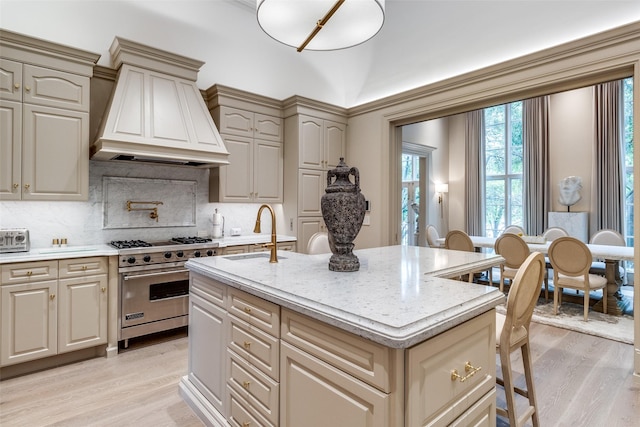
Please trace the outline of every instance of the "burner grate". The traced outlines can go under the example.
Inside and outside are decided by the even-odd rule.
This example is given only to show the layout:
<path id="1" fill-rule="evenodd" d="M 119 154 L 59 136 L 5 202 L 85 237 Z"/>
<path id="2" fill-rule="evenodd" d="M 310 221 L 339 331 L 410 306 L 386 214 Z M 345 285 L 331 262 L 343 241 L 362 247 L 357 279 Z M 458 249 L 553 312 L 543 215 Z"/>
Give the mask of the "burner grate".
<path id="1" fill-rule="evenodd" d="M 175 237 L 171 239 L 173 240 L 172 241 L 182 244 L 190 244 L 203 243 L 207 243 L 212 241 L 213 240 L 208 238 L 194 237 Z"/>
<path id="2" fill-rule="evenodd" d="M 118 249 L 138 248 L 145 247 L 150 247 L 153 245 L 149 243 L 141 240 L 124 240 L 122 241 L 111 241 L 109 244 L 114 247 Z"/>

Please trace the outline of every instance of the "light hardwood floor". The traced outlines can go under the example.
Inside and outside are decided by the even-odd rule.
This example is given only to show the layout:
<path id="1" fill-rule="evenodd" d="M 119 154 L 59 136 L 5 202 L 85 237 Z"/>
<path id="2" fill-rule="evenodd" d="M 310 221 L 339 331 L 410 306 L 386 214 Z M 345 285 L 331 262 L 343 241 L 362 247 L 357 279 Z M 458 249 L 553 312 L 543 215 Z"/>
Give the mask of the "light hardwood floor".
<path id="1" fill-rule="evenodd" d="M 132 343 L 130 349 L 111 359 L 98 358 L 0 382 L 0 425 L 4 427 L 69 426 L 132 426 L 136 427 L 197 426 L 202 425 L 178 394 L 178 380 L 187 372 L 187 338 L 182 334 L 173 337 Z M 534 372 L 541 426 L 599 427 L 640 425 L 640 382 L 632 377 L 633 347 L 629 345 L 539 324 L 532 324 L 532 342 Z M 514 355 L 514 370 L 521 375 L 521 361 Z M 517 383 L 523 387 L 524 383 L 520 376 Z M 499 420 L 498 425 L 502 426 L 508 423 Z M 499 393 L 499 405 L 503 399 Z"/>

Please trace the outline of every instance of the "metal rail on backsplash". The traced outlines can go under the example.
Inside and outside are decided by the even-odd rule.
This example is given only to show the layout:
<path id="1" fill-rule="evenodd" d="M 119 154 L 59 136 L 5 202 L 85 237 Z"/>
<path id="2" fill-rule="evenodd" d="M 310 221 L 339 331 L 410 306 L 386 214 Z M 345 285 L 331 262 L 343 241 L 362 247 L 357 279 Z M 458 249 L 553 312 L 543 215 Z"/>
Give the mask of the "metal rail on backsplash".
<path id="1" fill-rule="evenodd" d="M 157 205 L 163 205 L 163 202 L 159 201 L 134 201 L 128 200 L 126 204 L 127 204 L 127 211 L 151 211 L 149 215 L 150 219 L 155 219 L 157 223 L 159 219 L 158 209 Z M 147 208 L 140 208 L 132 207 L 133 204 L 153 204 L 157 207 Z"/>

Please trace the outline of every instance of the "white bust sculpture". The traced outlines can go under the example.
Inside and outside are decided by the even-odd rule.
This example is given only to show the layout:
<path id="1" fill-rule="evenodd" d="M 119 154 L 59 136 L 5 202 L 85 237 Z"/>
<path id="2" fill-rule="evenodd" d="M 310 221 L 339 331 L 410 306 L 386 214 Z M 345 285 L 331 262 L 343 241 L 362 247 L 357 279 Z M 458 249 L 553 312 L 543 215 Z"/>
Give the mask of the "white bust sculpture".
<path id="1" fill-rule="evenodd" d="M 581 177 L 575 176 L 569 176 L 564 178 L 560 182 L 559 187 L 560 193 L 558 201 L 563 205 L 569 207 L 577 203 L 581 198 L 580 190 L 582 189 Z"/>

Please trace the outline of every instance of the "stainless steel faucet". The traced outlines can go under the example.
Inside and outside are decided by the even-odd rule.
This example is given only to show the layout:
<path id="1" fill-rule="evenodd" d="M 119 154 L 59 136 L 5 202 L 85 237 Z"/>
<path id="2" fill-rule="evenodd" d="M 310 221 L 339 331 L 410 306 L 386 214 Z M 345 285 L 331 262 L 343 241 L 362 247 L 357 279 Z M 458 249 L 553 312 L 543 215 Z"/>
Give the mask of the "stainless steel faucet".
<path id="1" fill-rule="evenodd" d="M 271 237 L 271 243 L 268 243 L 262 246 L 265 247 L 270 247 L 270 263 L 278 263 L 277 254 L 277 246 L 276 223 L 276 219 L 275 214 L 271 206 L 264 204 L 260 206 L 257 216 L 256 223 L 254 229 L 254 233 L 261 233 L 261 215 L 264 208 L 268 209 L 271 215 L 272 220 Z"/>

